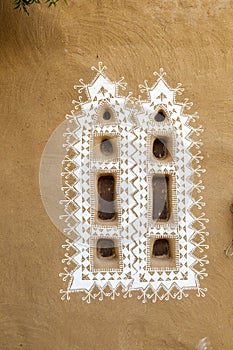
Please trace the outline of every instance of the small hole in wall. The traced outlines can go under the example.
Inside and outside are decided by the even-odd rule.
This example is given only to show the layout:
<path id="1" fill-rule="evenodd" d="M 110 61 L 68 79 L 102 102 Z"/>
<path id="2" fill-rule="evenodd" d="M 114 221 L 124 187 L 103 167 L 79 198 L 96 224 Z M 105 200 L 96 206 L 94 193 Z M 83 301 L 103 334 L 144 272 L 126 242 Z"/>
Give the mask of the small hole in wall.
<path id="1" fill-rule="evenodd" d="M 101 141 L 100 145 L 100 149 L 101 153 L 105 155 L 105 156 L 109 156 L 113 154 L 113 146 L 111 140 L 107 138 L 105 138 Z"/>
<path id="2" fill-rule="evenodd" d="M 98 182 L 98 218 L 102 220 L 113 220 L 116 218 L 115 205 L 115 180 L 114 176 L 110 175 L 104 175 L 99 177 Z"/>
<path id="3" fill-rule="evenodd" d="M 157 159 L 162 160 L 166 158 L 168 154 L 167 143 L 167 139 L 165 138 L 156 138 L 153 143 L 153 154 Z"/>
<path id="4" fill-rule="evenodd" d="M 154 242 L 153 249 L 152 253 L 154 257 L 161 259 L 166 259 L 170 257 L 170 252 L 169 241 L 166 239 L 158 239 Z"/>
<path id="5" fill-rule="evenodd" d="M 111 118 L 111 113 L 109 111 L 105 111 L 103 115 L 103 119 L 106 120 L 110 120 Z"/>
<path id="6" fill-rule="evenodd" d="M 99 239 L 97 242 L 97 257 L 100 258 L 110 258 L 112 259 L 116 257 L 115 249 L 115 245 L 113 240 L 112 239 L 108 239 L 102 238 L 104 239 Z"/>
<path id="7" fill-rule="evenodd" d="M 161 111 L 160 111 L 156 114 L 155 119 L 155 121 L 158 122 L 163 122 L 165 120 L 165 116 L 163 112 Z"/>

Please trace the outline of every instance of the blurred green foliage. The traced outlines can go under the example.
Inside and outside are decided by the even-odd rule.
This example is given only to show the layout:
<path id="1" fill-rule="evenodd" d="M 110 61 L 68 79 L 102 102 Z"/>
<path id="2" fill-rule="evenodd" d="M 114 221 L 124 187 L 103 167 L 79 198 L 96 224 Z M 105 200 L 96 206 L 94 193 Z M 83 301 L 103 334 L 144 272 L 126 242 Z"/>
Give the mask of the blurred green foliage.
<path id="1" fill-rule="evenodd" d="M 29 7 L 34 4 L 41 4 L 43 2 L 47 4 L 49 6 L 47 7 L 54 6 L 55 6 L 59 0 L 42 0 L 44 1 L 38 0 L 14 0 L 15 9 L 23 10 L 28 16 L 29 14 Z M 65 2 L 67 1 L 65 0 L 64 0 Z"/>

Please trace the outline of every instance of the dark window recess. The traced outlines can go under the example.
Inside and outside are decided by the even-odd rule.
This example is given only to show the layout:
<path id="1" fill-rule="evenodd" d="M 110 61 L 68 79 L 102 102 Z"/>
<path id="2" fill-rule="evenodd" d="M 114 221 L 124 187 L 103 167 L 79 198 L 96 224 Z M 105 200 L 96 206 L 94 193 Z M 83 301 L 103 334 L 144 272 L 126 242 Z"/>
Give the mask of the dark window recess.
<path id="1" fill-rule="evenodd" d="M 165 120 L 165 116 L 163 112 L 161 111 L 160 111 L 156 114 L 155 119 L 155 121 L 159 122 L 163 122 Z"/>
<path id="2" fill-rule="evenodd" d="M 112 155 L 113 153 L 113 146 L 111 140 L 106 138 L 101 141 L 100 147 L 101 153 L 105 155 L 106 156 Z"/>
<path id="3" fill-rule="evenodd" d="M 114 177 L 110 175 L 105 175 L 107 176 L 103 176 L 99 177 L 98 182 L 98 218 L 102 220 L 111 220 L 116 218 L 115 205 L 114 201 L 115 197 L 115 181 Z"/>
<path id="4" fill-rule="evenodd" d="M 111 116 L 111 113 L 109 111 L 105 111 L 103 115 L 103 119 L 106 120 L 110 120 Z"/>
<path id="5" fill-rule="evenodd" d="M 111 257 L 114 258 L 115 256 L 115 248 L 114 241 L 110 239 L 105 239 L 105 238 L 103 239 L 99 239 L 97 242 L 97 256 L 103 258 L 107 258 Z"/>
<path id="6" fill-rule="evenodd" d="M 152 207 L 153 212 L 152 214 L 153 220 L 157 220 L 168 221 L 170 216 L 169 207 L 169 177 L 166 175 L 154 175 L 152 179 L 153 204 Z"/>
<path id="7" fill-rule="evenodd" d="M 153 253 L 152 251 L 153 256 L 161 258 L 169 258 L 170 256 L 169 241 L 166 239 L 158 239 L 154 242 L 153 249 Z"/>
<path id="8" fill-rule="evenodd" d="M 153 143 L 153 153 L 156 158 L 161 160 L 166 158 L 168 154 L 167 145 L 167 140 L 164 138 L 156 138 Z"/>

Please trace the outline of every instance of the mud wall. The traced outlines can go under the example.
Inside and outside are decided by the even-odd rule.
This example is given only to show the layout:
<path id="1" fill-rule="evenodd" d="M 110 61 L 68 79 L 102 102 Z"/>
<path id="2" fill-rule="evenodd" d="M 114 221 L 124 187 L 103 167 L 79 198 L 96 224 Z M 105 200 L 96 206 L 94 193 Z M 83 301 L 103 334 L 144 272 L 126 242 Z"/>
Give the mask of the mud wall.
<path id="1" fill-rule="evenodd" d="M 233 308 L 232 304 L 233 288 L 232 271 L 233 259 L 224 256 L 224 249 L 233 237 L 233 219 L 228 207 L 233 199 L 233 139 L 233 99 L 232 95 L 233 73 L 233 19 L 233 1 L 148 1 L 100 1 L 70 0 L 68 6 L 60 2 L 56 9 L 33 6 L 28 17 L 13 10 L 10 0 L 0 3 L 0 30 L 1 120 L 1 238 L 1 320 L 0 349 L 57 349 L 106 350 L 193 349 L 200 338 L 208 336 L 214 349 L 232 350 L 233 345 Z M 72 108 L 71 102 L 76 96 L 73 86 L 82 77 L 87 83 L 93 76 L 90 67 L 102 60 L 108 68 L 108 74 L 114 81 L 124 74 L 129 90 L 139 94 L 138 85 L 147 79 L 152 83 L 152 72 L 163 67 L 167 73 L 167 79 L 173 87 L 181 81 L 186 89 L 184 95 L 195 103 L 191 112 L 198 111 L 205 131 L 202 137 L 204 143 L 203 154 L 205 158 L 203 165 L 207 170 L 204 180 L 206 186 L 205 197 L 209 236 L 209 277 L 204 281 L 208 291 L 206 298 L 198 298 L 192 293 L 188 299 L 143 304 L 135 299 L 94 301 L 89 306 L 77 296 L 73 296 L 70 302 L 61 302 L 59 291 L 63 286 L 58 276 L 63 267 L 61 263 L 63 252 L 61 246 L 65 238 L 51 223 L 42 205 L 38 183 L 40 157 L 50 135 Z"/>

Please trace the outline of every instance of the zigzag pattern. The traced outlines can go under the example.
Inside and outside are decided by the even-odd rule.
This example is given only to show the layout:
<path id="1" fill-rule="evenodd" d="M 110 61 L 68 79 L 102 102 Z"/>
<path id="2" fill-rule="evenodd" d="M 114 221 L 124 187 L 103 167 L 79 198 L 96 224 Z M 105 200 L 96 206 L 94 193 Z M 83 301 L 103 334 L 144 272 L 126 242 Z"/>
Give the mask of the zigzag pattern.
<path id="1" fill-rule="evenodd" d="M 198 140 L 203 130 L 201 126 L 195 128 L 190 125 L 198 119 L 197 114 L 185 115 L 183 110 L 191 108 L 192 103 L 185 99 L 183 103 L 176 103 L 176 94 L 182 95 L 183 89 L 180 84 L 174 89 L 170 88 L 164 80 L 165 72 L 161 69 L 159 73 L 155 73 L 157 80 L 151 88 L 146 83 L 139 88 L 148 94 L 147 100 L 135 99 L 131 93 L 125 98 L 119 96 L 119 88 L 125 89 L 126 84 L 121 80 L 113 84 L 105 74 L 106 67 L 100 63 L 98 68 L 91 67 L 98 73 L 90 84 L 85 84 L 81 78 L 77 86 L 79 93 L 86 91 L 87 101 L 83 102 L 80 96 L 78 101 L 73 101 L 77 114 L 73 111 L 65 117 L 75 126 L 67 129 L 64 146 L 68 153 L 63 162 L 63 189 L 65 198 L 59 202 L 64 206 L 64 215 L 60 216 L 67 226 L 63 232 L 73 241 L 67 240 L 63 246 L 66 252 L 62 262 L 67 265 L 60 276 L 64 282 L 70 281 L 66 290 L 61 289 L 62 300 L 70 300 L 70 293 L 81 292 L 85 295 L 81 298 L 88 303 L 93 299 L 103 300 L 105 296 L 113 299 L 122 294 L 124 298 L 132 297 L 133 293 L 138 293 L 138 299 L 144 303 L 148 300 L 155 302 L 159 300 L 180 299 L 188 296 L 187 290 L 196 290 L 198 297 L 204 297 L 207 289 L 200 286 L 200 281 L 207 276 L 205 265 L 209 263 L 205 251 L 209 247 L 205 242 L 207 234 L 205 224 L 209 222 L 202 211 L 205 204 L 201 195 L 195 201 L 192 196 L 194 190 L 199 194 L 205 189 L 200 178 L 205 171 L 200 164 L 203 159 L 201 152 L 202 141 Z M 115 171 L 119 173 L 120 221 L 118 227 L 93 226 L 91 218 L 93 188 L 91 186 L 91 172 L 96 171 Z M 173 174 L 175 181 L 173 185 L 173 223 L 167 225 L 151 222 L 147 212 L 149 197 L 147 175 L 157 173 Z M 90 238 L 99 236 L 118 237 L 122 245 L 122 271 L 95 271 L 91 265 L 91 253 Z M 151 270 L 148 244 L 153 237 L 165 237 L 167 236 L 178 241 L 176 268 Z M 114 132 L 120 135 L 120 158 L 113 161 L 92 161 L 90 136 L 109 134 Z M 148 157 L 149 145 L 148 130 L 152 135 L 165 134 L 172 131 L 175 142 L 174 160 L 169 163 L 157 163 Z M 115 125 L 99 123 L 99 113 L 107 102 L 114 110 Z M 157 125 L 153 118 L 161 108 L 167 117 L 164 123 Z M 196 219 L 193 213 L 194 207 L 202 212 Z M 68 267 L 74 264 L 74 268 L 70 271 Z M 74 251 L 73 255 L 69 255 L 70 249 Z"/>

